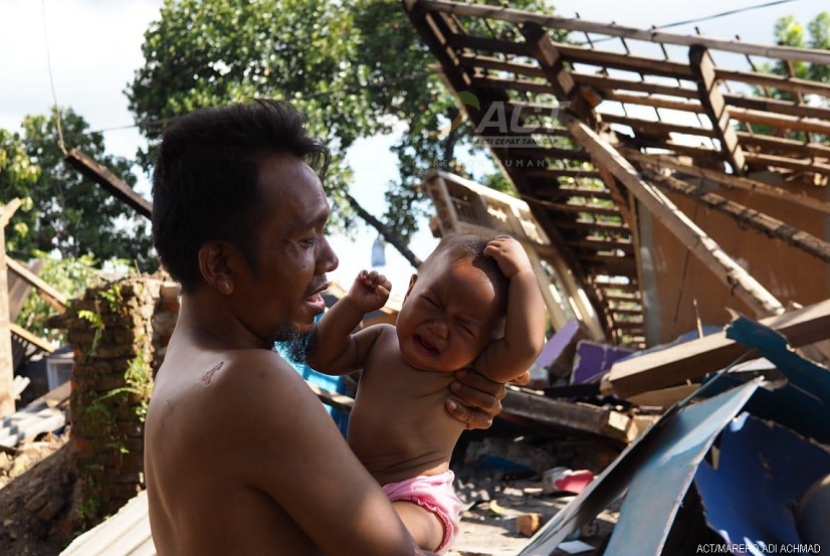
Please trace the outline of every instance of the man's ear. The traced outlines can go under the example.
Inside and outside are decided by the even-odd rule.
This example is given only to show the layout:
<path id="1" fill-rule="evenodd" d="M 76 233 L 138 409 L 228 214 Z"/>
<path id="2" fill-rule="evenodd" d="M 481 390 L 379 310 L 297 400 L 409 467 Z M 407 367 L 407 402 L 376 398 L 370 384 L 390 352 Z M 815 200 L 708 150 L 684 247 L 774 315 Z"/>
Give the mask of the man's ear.
<path id="1" fill-rule="evenodd" d="M 404 298 L 404 302 L 406 300 L 410 294 L 417 280 L 418 276 L 417 274 L 413 274 L 410 279 L 409 285 Z"/>
<path id="2" fill-rule="evenodd" d="M 234 289 L 234 277 L 232 271 L 233 264 L 232 259 L 238 256 L 236 247 L 224 241 L 208 241 L 200 248 L 198 255 L 199 267 L 203 278 L 208 285 L 223 295 L 230 295 Z"/>

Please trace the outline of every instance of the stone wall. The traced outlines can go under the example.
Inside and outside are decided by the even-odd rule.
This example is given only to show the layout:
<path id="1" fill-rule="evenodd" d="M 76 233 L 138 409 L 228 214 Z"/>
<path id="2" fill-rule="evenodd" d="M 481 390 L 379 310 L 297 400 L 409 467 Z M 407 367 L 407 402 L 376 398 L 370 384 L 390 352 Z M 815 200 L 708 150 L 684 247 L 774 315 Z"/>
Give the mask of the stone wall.
<path id="1" fill-rule="evenodd" d="M 144 487 L 143 462 L 143 436 L 144 422 L 155 373 L 160 366 L 178 314 L 178 286 L 165 281 L 164 277 L 136 275 L 117 282 L 91 288 L 80 298 L 72 302 L 69 310 L 61 319 L 74 353 L 71 405 L 71 433 L 74 446 L 73 467 L 78 479 L 78 515 L 88 525 L 115 512 Z"/>

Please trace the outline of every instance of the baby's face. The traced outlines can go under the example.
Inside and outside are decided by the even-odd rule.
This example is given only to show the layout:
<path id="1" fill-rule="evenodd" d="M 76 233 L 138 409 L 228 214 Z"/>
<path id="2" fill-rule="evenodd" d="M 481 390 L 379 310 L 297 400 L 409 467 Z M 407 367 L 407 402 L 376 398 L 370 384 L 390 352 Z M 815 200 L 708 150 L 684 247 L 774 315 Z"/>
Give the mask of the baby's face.
<path id="1" fill-rule="evenodd" d="M 469 366 L 493 339 L 495 328 L 502 315 L 503 302 L 486 273 L 472 265 L 470 260 L 465 259 L 453 261 L 446 256 L 434 262 L 428 272 L 423 273 L 411 287 L 396 324 L 401 353 L 407 362 L 416 368 L 438 371 L 453 371 Z"/>

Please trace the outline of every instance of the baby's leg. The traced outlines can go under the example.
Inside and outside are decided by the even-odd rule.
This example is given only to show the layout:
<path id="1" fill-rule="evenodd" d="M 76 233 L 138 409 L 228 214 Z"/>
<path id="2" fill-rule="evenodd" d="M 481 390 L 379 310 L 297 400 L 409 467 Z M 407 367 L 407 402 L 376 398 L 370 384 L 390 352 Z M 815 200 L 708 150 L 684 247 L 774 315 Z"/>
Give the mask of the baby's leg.
<path id="1" fill-rule="evenodd" d="M 399 501 L 393 502 L 393 506 L 404 524 L 413 538 L 422 550 L 436 551 L 441 544 L 444 538 L 444 528 L 440 518 L 433 513 L 413 502 Z"/>

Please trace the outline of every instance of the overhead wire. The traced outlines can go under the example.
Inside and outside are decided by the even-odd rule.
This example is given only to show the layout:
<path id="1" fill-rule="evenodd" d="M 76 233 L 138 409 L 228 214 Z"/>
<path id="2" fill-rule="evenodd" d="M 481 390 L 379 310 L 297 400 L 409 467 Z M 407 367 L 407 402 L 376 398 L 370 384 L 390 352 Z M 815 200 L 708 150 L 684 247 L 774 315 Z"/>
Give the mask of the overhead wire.
<path id="1" fill-rule="evenodd" d="M 49 44 L 46 20 L 46 13 L 45 0 L 42 0 L 42 19 L 45 47 L 46 47 L 47 65 L 56 118 L 58 134 L 58 145 L 63 153 L 67 155 L 62 128 L 62 119 L 56 93 L 52 70 Z"/>

